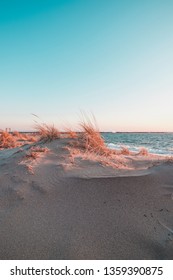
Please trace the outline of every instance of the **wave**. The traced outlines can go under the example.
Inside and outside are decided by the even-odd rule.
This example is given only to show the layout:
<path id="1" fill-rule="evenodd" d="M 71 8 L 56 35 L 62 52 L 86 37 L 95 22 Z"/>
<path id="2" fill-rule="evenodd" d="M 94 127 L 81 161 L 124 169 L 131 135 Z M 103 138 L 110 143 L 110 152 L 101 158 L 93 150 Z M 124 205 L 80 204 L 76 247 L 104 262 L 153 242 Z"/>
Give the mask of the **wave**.
<path id="1" fill-rule="evenodd" d="M 128 151 L 135 152 L 139 152 L 141 148 L 145 148 L 147 149 L 149 153 L 159 155 L 169 155 L 167 156 L 173 155 L 173 148 L 168 149 L 164 149 L 154 148 L 144 145 L 146 146 L 136 146 L 123 143 L 122 144 L 120 143 L 116 144 L 112 143 L 106 143 L 107 147 L 109 147 L 111 149 L 118 150 L 118 151 L 122 149 L 122 147 L 126 147 L 130 150 Z"/>
<path id="2" fill-rule="evenodd" d="M 147 148 L 148 152 L 153 154 L 173 156 L 173 133 L 103 133 L 102 135 L 105 141 L 105 142 L 109 148 L 114 149 L 120 150 L 123 146 L 127 147 L 130 151 L 137 152 L 142 148 Z"/>

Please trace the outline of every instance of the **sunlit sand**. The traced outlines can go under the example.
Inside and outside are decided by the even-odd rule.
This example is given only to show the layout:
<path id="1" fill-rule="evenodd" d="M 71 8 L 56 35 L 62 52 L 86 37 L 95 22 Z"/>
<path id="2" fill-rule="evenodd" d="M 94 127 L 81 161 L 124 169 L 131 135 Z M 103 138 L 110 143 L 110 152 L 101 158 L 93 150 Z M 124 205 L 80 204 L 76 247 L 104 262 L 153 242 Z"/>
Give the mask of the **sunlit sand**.
<path id="1" fill-rule="evenodd" d="M 172 231 L 173 227 L 172 219 L 173 205 L 172 195 L 173 191 L 172 186 L 173 177 L 172 168 L 172 158 L 149 154 L 144 149 L 139 153 L 132 153 L 124 148 L 120 151 L 110 150 L 105 144 L 99 132 L 92 126 L 87 126 L 83 122 L 83 132 L 79 133 L 68 131 L 62 134 L 53 129 L 49 130 L 49 135 L 42 130 L 34 135 L 26 135 L 21 138 L 20 134 L 1 134 L 0 167 L 0 221 L 1 225 L 0 238 L 0 259 L 7 259 L 173 259 Z"/>

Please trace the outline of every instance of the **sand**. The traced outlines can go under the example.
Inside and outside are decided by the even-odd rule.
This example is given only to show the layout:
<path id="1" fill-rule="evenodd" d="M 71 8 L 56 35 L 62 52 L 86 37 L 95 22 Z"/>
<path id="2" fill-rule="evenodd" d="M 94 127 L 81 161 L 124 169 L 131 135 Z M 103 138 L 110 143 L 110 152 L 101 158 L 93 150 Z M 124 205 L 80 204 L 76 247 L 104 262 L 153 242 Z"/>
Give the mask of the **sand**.
<path id="1" fill-rule="evenodd" d="M 125 157 L 121 160 L 127 163 L 125 167 L 117 169 L 101 165 L 98 161 L 83 160 L 79 157 L 71 158 L 69 151 L 65 148 L 69 141 L 68 139 L 61 139 L 43 145 L 49 147 L 49 152 L 44 153 L 36 160 L 26 158 L 30 144 L 20 148 L 0 151 L 0 259 L 62 259 L 79 259 L 83 260 L 92 259 L 156 259 L 173 259 L 173 164 L 164 159 L 156 157 Z"/>

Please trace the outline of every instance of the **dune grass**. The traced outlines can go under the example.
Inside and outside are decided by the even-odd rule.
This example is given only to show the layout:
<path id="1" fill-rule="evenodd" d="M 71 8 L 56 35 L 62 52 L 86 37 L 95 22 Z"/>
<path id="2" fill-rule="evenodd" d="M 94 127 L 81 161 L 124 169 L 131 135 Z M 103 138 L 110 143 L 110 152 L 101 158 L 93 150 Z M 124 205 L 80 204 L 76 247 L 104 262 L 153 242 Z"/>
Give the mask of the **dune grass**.
<path id="1" fill-rule="evenodd" d="M 120 151 L 120 154 L 125 155 L 130 155 L 131 154 L 129 149 L 127 147 L 123 146 L 122 147 Z"/>
<path id="2" fill-rule="evenodd" d="M 22 145 L 27 142 L 35 142 L 37 138 L 32 135 L 28 134 L 29 135 L 22 133 L 17 132 L 19 131 L 15 131 L 10 133 L 6 131 L 1 131 L 0 134 L 0 148 L 3 149 L 14 148 Z"/>
<path id="3" fill-rule="evenodd" d="M 21 138 L 21 133 L 20 133 L 17 131 L 13 131 L 12 134 L 14 137 Z"/>
<path id="4" fill-rule="evenodd" d="M 35 142 L 37 140 L 35 136 L 34 137 L 32 133 L 26 134 L 28 133 L 19 133 L 18 131 L 14 131 L 13 133 L 12 131 L 12 136 L 14 136 L 17 140 L 18 141 L 22 141 Z"/>
<path id="5" fill-rule="evenodd" d="M 82 132 L 79 137 L 79 146 L 84 149 L 88 152 L 93 153 L 98 155 L 107 156 L 111 155 L 114 152 L 108 148 L 105 143 L 103 137 L 102 139 L 101 133 L 100 133 L 95 119 L 94 116 L 92 118 L 86 117 L 81 120 L 79 124 L 82 130 Z"/>
<path id="6" fill-rule="evenodd" d="M 26 158 L 31 159 L 35 159 L 39 158 L 41 154 L 48 152 L 50 150 L 46 147 L 43 147 L 37 146 L 35 147 L 31 147 L 31 150 L 30 148 L 29 152 L 26 153 Z"/>
<path id="7" fill-rule="evenodd" d="M 46 153 L 50 151 L 49 150 L 47 147 L 43 146 L 44 147 L 39 146 L 35 146 L 35 143 L 34 146 L 30 146 L 29 150 L 25 151 L 23 158 L 20 160 L 20 164 L 26 166 L 27 170 L 30 173 L 28 174 L 34 175 L 34 167 L 37 162 L 36 160 L 41 157 Z"/>
<path id="8" fill-rule="evenodd" d="M 120 167 L 124 168 L 126 165 L 126 159 L 123 159 L 119 151 L 111 149 L 107 146 L 98 128 L 98 126 L 95 118 L 94 115 L 90 116 L 90 117 L 86 115 L 82 115 L 82 117 L 79 123 L 80 130 L 81 130 L 77 135 L 78 137 L 72 141 L 68 147 L 66 148 L 69 150 L 73 163 L 75 158 L 81 158 L 84 160 L 89 160 L 98 162 L 102 165 L 111 167 L 116 168 L 120 168 Z"/>
<path id="9" fill-rule="evenodd" d="M 148 156 L 149 154 L 148 150 L 147 149 L 143 147 L 143 148 L 140 149 L 138 155 L 144 156 Z"/>
<path id="10" fill-rule="evenodd" d="M 88 154 L 88 157 L 93 158 L 94 156 L 103 157 L 103 160 L 109 159 L 110 160 L 115 160 L 118 156 L 125 155 L 134 155 L 127 147 L 123 146 L 120 151 L 114 150 L 109 148 L 104 141 L 104 139 L 99 131 L 97 123 L 95 118 L 93 114 L 89 116 L 83 113 L 79 123 L 80 132 L 76 132 L 70 128 L 67 128 L 64 134 L 59 131 L 54 125 L 50 125 L 43 122 L 41 120 L 36 114 L 31 114 L 35 117 L 40 120 L 34 120 L 35 123 L 34 128 L 37 130 L 38 134 L 37 136 L 30 135 L 16 131 L 9 133 L 5 131 L 0 131 L 0 149 L 9 148 L 13 148 L 19 146 L 26 143 L 25 141 L 31 142 L 35 142 L 39 140 L 48 141 L 52 141 L 56 139 L 63 138 L 63 136 L 74 139 L 73 144 L 69 144 L 75 148 L 74 153 L 76 155 L 78 149 L 79 153 Z M 137 155 L 145 156 L 149 155 L 147 149 L 142 148 Z M 37 156 L 37 152 L 33 150 L 30 156 L 34 158 L 38 157 Z"/>
<path id="11" fill-rule="evenodd" d="M 54 141 L 52 140 L 59 139 L 61 136 L 61 134 L 59 130 L 53 125 L 47 124 L 40 119 L 40 117 L 35 114 L 31 114 L 37 119 L 34 119 L 35 124 L 34 127 L 37 131 L 39 135 L 40 139 L 38 140 L 50 141 Z"/>
<path id="12" fill-rule="evenodd" d="M 16 140 L 13 136 L 13 135 L 5 131 L 2 131 L 0 134 L 0 148 L 4 149 L 5 148 L 13 148 L 17 146 L 17 144 Z"/>
<path id="13" fill-rule="evenodd" d="M 35 126 L 35 127 L 37 130 L 40 137 L 40 140 L 49 141 L 56 140 L 54 139 L 59 139 L 61 134 L 57 128 L 56 129 L 54 125 L 49 125 L 44 123 L 40 124 L 38 122 Z"/>
<path id="14" fill-rule="evenodd" d="M 76 139 L 78 137 L 77 132 L 74 131 L 70 129 L 66 129 L 67 137 L 72 139 Z"/>

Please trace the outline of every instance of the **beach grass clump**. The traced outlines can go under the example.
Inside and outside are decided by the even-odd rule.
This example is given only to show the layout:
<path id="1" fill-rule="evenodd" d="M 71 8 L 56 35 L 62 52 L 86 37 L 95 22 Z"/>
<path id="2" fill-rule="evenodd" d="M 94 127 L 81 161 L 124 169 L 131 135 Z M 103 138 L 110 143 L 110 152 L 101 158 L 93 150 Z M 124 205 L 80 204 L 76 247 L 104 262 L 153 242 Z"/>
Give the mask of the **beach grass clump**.
<path id="1" fill-rule="evenodd" d="M 21 142 L 23 141 L 34 142 L 36 141 L 36 137 L 32 135 L 34 134 L 30 133 L 21 133 L 17 131 L 13 131 L 12 133 L 12 137 L 13 136 L 17 139 L 15 140 Z"/>
<path id="2" fill-rule="evenodd" d="M 19 137 L 18 141 L 22 141 L 35 142 L 37 141 L 37 139 L 36 135 L 33 135 L 33 133 L 20 133 L 20 139 Z"/>
<path id="3" fill-rule="evenodd" d="M 143 148 L 140 149 L 138 155 L 144 156 L 148 156 L 149 154 L 148 150 L 147 149 L 143 147 Z"/>
<path id="4" fill-rule="evenodd" d="M 91 119 L 85 115 L 79 123 L 80 128 L 80 132 L 77 133 L 77 138 L 70 142 L 70 144 L 67 148 L 70 153 L 71 162 L 75 163 L 75 159 L 89 160 L 92 161 L 97 162 L 102 165 L 111 167 L 116 168 L 120 168 L 120 167 L 124 168 L 126 165 L 126 159 L 123 159 L 119 152 L 117 152 L 117 150 L 110 149 L 106 144 L 99 130 L 95 119 L 93 115 Z"/>
<path id="5" fill-rule="evenodd" d="M 27 137 L 27 141 L 30 142 L 36 142 L 37 141 L 37 137 L 30 135 L 28 136 Z"/>
<path id="6" fill-rule="evenodd" d="M 17 131 L 13 131 L 12 134 L 14 137 L 20 138 L 21 136 L 21 134 Z"/>
<path id="7" fill-rule="evenodd" d="M 6 131 L 1 131 L 0 136 L 0 148 L 4 149 L 7 148 L 13 148 L 17 146 L 17 144 L 16 140 L 11 133 L 9 133 Z"/>
<path id="8" fill-rule="evenodd" d="M 124 146 L 121 148 L 120 154 L 125 155 L 130 155 L 131 154 L 128 148 Z"/>
<path id="9" fill-rule="evenodd" d="M 14 148 L 20 146 L 21 146 L 27 142 L 35 142 L 36 140 L 36 138 L 31 135 L 23 134 L 25 133 L 20 133 L 17 131 L 12 132 L 10 133 L 6 131 L 0 131 L 0 148 L 3 149 Z"/>
<path id="10" fill-rule="evenodd" d="M 35 127 L 37 130 L 40 137 L 40 140 L 51 141 L 57 139 L 59 139 L 61 134 L 60 135 L 60 131 L 53 125 L 49 125 L 44 123 L 40 124 L 38 122 L 35 126 Z"/>
<path id="11" fill-rule="evenodd" d="M 67 132 L 66 130 L 68 138 L 75 139 L 78 137 L 77 133 L 74 131 L 70 129 L 67 129 Z"/>
<path id="12" fill-rule="evenodd" d="M 50 141 L 54 141 L 52 140 L 59 139 L 61 136 L 61 134 L 59 130 L 53 125 L 47 124 L 40 119 L 40 117 L 35 114 L 31 114 L 37 119 L 34 119 L 35 124 L 34 127 L 37 131 L 39 136 L 39 140 Z"/>
<path id="13" fill-rule="evenodd" d="M 79 134 L 78 139 L 78 143 L 79 147 L 83 149 L 87 152 L 88 152 L 103 156 L 111 156 L 109 155 L 113 154 L 113 150 L 109 149 L 106 145 L 103 138 L 102 139 L 101 133 L 100 133 L 98 128 L 94 116 L 93 119 L 91 119 L 87 118 L 82 120 L 79 124 L 82 129 L 82 132 Z"/>
<path id="14" fill-rule="evenodd" d="M 40 157 L 41 153 L 45 153 L 49 151 L 50 150 L 46 147 L 45 147 L 35 146 L 37 147 L 32 147 L 28 153 L 26 154 L 26 158 L 29 159 L 36 159 Z"/>

